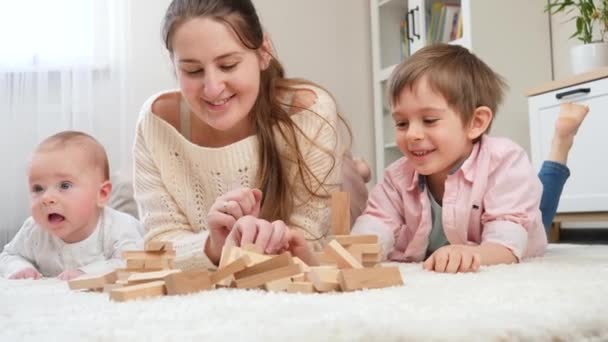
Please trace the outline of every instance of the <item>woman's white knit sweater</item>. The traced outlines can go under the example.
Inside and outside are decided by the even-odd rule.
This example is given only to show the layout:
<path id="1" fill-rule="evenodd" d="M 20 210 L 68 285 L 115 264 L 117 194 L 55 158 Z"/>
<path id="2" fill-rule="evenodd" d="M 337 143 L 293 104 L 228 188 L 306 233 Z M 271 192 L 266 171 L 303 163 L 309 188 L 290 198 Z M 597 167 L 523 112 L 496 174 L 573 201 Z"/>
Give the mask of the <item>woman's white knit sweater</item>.
<path id="1" fill-rule="evenodd" d="M 207 236 L 207 213 L 217 198 L 232 189 L 243 187 L 260 187 L 256 182 L 256 175 L 259 167 L 257 136 L 251 136 L 229 145 L 218 148 L 203 147 L 190 142 L 174 127 L 152 112 L 152 104 L 162 93 L 147 100 L 143 107 L 138 121 L 134 149 L 134 186 L 140 217 L 146 231 L 146 240 L 172 240 L 176 251 L 175 266 L 184 269 L 203 267 L 213 268 L 214 266 L 203 251 Z M 316 94 L 316 101 L 310 108 L 292 115 L 294 122 L 315 144 L 300 136 L 298 140 L 306 163 L 317 177 L 324 181 L 323 192 L 327 194 L 339 189 L 340 162 L 344 146 L 338 137 L 338 117 L 334 100 L 324 91 L 317 88 L 311 88 Z M 296 166 L 286 160 L 293 160 L 294 152 L 280 139 L 279 150 L 288 175 L 294 184 L 293 189 L 295 209 L 288 221 L 292 222 L 292 228 L 302 229 L 313 248 L 318 249 L 329 229 L 329 200 L 310 196 L 296 173 Z M 339 157 L 332 159 L 327 152 Z"/>

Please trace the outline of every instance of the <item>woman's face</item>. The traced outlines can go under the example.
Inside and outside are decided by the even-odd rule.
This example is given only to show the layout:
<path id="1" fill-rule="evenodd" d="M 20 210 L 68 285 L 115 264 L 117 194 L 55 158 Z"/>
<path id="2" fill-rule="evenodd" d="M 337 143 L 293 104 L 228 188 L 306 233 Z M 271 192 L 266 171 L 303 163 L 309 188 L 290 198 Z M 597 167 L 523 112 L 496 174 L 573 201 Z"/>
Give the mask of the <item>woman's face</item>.
<path id="1" fill-rule="evenodd" d="M 247 118 L 259 94 L 260 72 L 269 64 L 259 53 L 244 46 L 234 32 L 227 24 L 208 18 L 193 18 L 179 25 L 172 38 L 173 59 L 180 88 L 192 112 L 201 120 L 211 128 L 238 139 L 243 138 L 251 134 L 250 122 Z"/>

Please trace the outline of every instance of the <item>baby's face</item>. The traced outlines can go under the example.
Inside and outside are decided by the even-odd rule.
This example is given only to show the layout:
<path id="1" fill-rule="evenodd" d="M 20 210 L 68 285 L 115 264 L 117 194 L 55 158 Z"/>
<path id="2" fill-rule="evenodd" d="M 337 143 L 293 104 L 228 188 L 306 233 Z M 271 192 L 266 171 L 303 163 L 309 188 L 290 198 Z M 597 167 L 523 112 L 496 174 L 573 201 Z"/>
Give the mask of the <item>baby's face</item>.
<path id="1" fill-rule="evenodd" d="M 86 149 L 75 146 L 67 146 L 58 149 L 38 151 L 32 157 L 29 172 L 29 185 L 32 215 L 35 221 L 50 233 L 68 243 L 72 243 L 84 240 L 92 233 L 96 226 L 101 204 L 99 200 L 100 188 L 104 182 L 101 170 L 92 164 L 92 159 L 86 155 Z"/>

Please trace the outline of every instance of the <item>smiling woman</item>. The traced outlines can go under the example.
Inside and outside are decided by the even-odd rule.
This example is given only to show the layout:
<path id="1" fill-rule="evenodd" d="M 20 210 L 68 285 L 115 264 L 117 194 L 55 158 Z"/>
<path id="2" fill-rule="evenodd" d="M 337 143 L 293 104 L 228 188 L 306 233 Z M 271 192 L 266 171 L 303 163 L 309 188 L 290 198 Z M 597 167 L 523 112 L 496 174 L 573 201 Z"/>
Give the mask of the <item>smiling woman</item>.
<path id="1" fill-rule="evenodd" d="M 274 253 L 286 249 L 295 253 L 307 244 L 319 249 L 331 233 L 329 229 L 329 194 L 343 187 L 352 192 L 354 205 L 365 201 L 367 193 L 362 177 L 351 177 L 352 182 L 345 182 L 346 174 L 355 174 L 355 164 L 350 157 L 350 143 L 344 132 L 348 129 L 337 109 L 333 97 L 319 86 L 307 81 L 286 78 L 283 67 L 275 57 L 251 1 L 187 0 L 174 0 L 167 9 L 163 29 L 163 37 L 174 67 L 180 89 L 153 96 L 143 106 L 138 124 L 134 151 L 135 195 L 148 240 L 172 240 L 177 254 L 176 267 L 214 267 L 233 227 L 241 233 L 241 239 L 230 243 L 254 242 L 267 253 Z M 312 255 L 299 255 L 305 259 Z"/>
<path id="2" fill-rule="evenodd" d="M 53 0 L 3 1 L 0 13 L 0 109 L 3 121 L 0 127 L 0 155 L 9 162 L 3 166 L 3 179 L 0 184 L 6 200 L 0 202 L 3 219 L 0 223 L 0 247 L 10 240 L 28 214 L 26 179 L 27 156 L 40 140 L 57 132 L 70 129 L 88 132 L 100 140 L 107 150 L 113 170 L 119 170 L 128 163 L 132 141 L 132 129 L 125 129 L 126 125 L 134 123 L 125 113 L 126 82 L 125 67 L 127 60 L 127 23 L 129 4 L 121 0 L 98 1 L 94 0 Z"/>

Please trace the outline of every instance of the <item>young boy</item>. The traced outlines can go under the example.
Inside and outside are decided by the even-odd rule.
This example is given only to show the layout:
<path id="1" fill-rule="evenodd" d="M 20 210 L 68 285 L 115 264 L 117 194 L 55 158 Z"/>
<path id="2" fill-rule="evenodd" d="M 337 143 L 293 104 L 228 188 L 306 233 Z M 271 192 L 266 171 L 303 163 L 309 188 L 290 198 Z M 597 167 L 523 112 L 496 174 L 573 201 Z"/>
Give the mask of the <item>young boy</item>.
<path id="1" fill-rule="evenodd" d="M 138 221 L 131 216 L 117 211 L 105 206 L 111 193 L 112 187 L 109 177 L 109 168 L 108 161 L 104 148 L 92 137 L 84 133 L 72 131 L 65 131 L 49 137 L 37 146 L 31 158 L 28 173 L 32 216 L 28 218 L 13 240 L 4 247 L 4 251 L 0 255 L 0 274 L 11 279 L 54 277 L 64 280 L 68 280 L 84 274 L 99 274 L 124 265 L 121 259 L 121 251 L 139 248 L 142 240 L 142 230 Z"/>
<path id="2" fill-rule="evenodd" d="M 383 180 L 372 190 L 365 213 L 355 222 L 353 234 L 375 234 L 379 236 L 388 259 L 395 261 L 424 261 L 425 269 L 443 272 L 460 272 L 475 271 L 482 265 L 516 262 L 522 258 L 542 255 L 547 242 L 539 208 L 542 186 L 524 150 L 508 139 L 487 136 L 498 106 L 502 100 L 506 85 L 500 76 L 465 48 L 453 45 L 437 44 L 422 49 L 396 68 L 389 82 L 389 93 L 392 113 L 396 128 L 396 142 L 404 156 L 387 168 Z"/>

